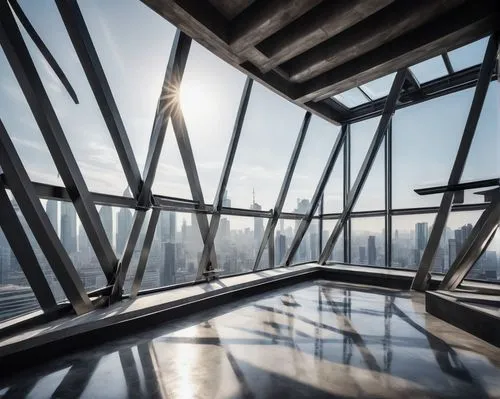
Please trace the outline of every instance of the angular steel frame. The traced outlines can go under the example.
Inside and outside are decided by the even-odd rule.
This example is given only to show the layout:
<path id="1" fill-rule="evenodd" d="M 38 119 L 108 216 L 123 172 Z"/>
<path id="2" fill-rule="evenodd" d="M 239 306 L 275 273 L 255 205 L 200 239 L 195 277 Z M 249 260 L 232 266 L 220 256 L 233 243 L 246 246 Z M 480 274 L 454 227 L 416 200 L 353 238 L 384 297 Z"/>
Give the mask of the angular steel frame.
<path id="1" fill-rule="evenodd" d="M 40 265 L 22 225 L 9 198 L 4 185 L 0 182 L 0 226 L 29 284 L 43 311 L 48 312 L 55 308 L 57 304 L 51 291 Z"/>
<path id="2" fill-rule="evenodd" d="M 204 240 L 204 246 L 195 280 L 200 280 L 209 265 L 209 261 L 218 227 L 220 221 L 222 204 L 224 193 L 226 189 L 239 140 L 244 120 L 250 97 L 253 81 L 251 78 L 247 77 L 242 94 L 236 119 L 225 160 L 216 194 L 214 199 L 213 212 L 210 222 L 209 230 Z"/>
<path id="3" fill-rule="evenodd" d="M 293 149 L 291 156 L 275 205 L 272 218 L 268 220 L 260 246 L 256 256 L 255 262 L 253 270 L 257 270 L 263 253 L 267 244 L 272 241 L 274 245 L 274 232 L 285 202 L 290 185 L 301 151 L 308 129 L 311 117 L 311 112 L 306 112 Z M 274 267 L 274 262 L 272 264 Z"/>
<path id="4" fill-rule="evenodd" d="M 10 189 L 33 234 L 51 267 L 73 308 L 77 314 L 82 314 L 92 310 L 93 306 L 85 290 L 82 282 L 47 215 L 44 210 L 26 171 L 3 124 L 0 119 L 0 165 L 9 184 Z"/>
<path id="5" fill-rule="evenodd" d="M 294 237 L 288 249 L 283 262 L 285 266 L 289 266 L 293 259 L 311 222 L 316 211 L 325 188 L 329 180 L 332 171 L 335 165 L 342 148 L 348 129 L 347 125 L 342 125 L 341 130 L 338 134 L 317 186 L 310 202 L 309 208 L 301 221 Z"/>
<path id="6" fill-rule="evenodd" d="M 452 290 L 456 289 L 467 275 L 489 244 L 496 232 L 500 221 L 500 196 L 498 191 L 496 196 L 486 210 L 484 210 L 462 247 L 455 260 L 448 271 L 440 285 L 439 289 L 444 290 Z"/>
<path id="7" fill-rule="evenodd" d="M 448 185 L 454 185 L 459 183 L 474 136 L 494 68 L 495 68 L 498 45 L 498 34 L 493 34 L 489 40 L 481 68 L 476 88 L 462 137 L 448 181 Z M 416 290 L 423 291 L 427 288 L 428 274 L 430 269 L 444 229 L 446 224 L 453 201 L 454 193 L 448 191 L 443 194 L 438 212 L 435 219 L 427 244 L 425 248 L 416 274 L 412 283 L 412 289 Z"/>
<path id="8" fill-rule="evenodd" d="M 401 89 L 406 78 L 406 70 L 399 70 L 395 77 L 386 102 L 382 116 L 355 182 L 350 190 L 346 205 L 331 234 L 320 256 L 318 263 L 324 265 L 330 256 L 336 241 L 345 224 L 348 219 L 362 189 L 380 146 L 386 134 L 387 128 L 394 112 Z"/>
<path id="9" fill-rule="evenodd" d="M 58 118 L 46 92 L 9 6 L 6 0 L 0 0 L 0 42 L 10 65 L 24 94 L 66 188 L 101 266 L 108 280 L 111 281 L 118 261 L 103 226 L 84 179 L 77 164 Z"/>

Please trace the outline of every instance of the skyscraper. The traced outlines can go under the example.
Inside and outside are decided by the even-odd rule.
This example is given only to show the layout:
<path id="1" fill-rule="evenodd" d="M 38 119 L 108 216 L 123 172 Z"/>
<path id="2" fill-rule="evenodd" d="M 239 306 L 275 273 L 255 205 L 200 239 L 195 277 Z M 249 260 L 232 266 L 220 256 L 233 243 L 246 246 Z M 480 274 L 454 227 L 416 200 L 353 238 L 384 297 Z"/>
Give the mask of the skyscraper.
<path id="1" fill-rule="evenodd" d="M 132 215 L 131 211 L 127 208 L 122 208 L 118 211 L 117 220 L 116 243 L 116 249 L 118 256 L 122 253 L 125 247 L 132 225 Z"/>
<path id="2" fill-rule="evenodd" d="M 162 266 L 160 270 L 160 281 L 162 286 L 170 285 L 176 283 L 176 268 L 175 264 L 176 260 L 176 247 L 174 242 L 162 242 L 163 257 L 163 261 Z"/>
<path id="3" fill-rule="evenodd" d="M 254 248 L 258 249 L 258 247 L 263 236 L 264 230 L 263 223 L 263 219 L 255 216 L 254 221 Z M 250 207 L 250 209 L 259 211 L 262 210 L 262 206 L 259 204 L 255 202 L 255 191 L 253 197 L 253 202 Z"/>
<path id="4" fill-rule="evenodd" d="M 50 200 L 48 200 L 46 206 L 46 212 L 49 219 L 55 230 L 58 235 L 60 234 L 59 230 L 58 219 L 58 201 Z"/>
<path id="5" fill-rule="evenodd" d="M 276 233 L 275 242 L 275 263 L 276 265 L 280 265 L 283 260 L 286 250 L 286 237 L 282 232 L 278 232 Z"/>
<path id="6" fill-rule="evenodd" d="M 456 239 L 449 239 L 448 242 L 449 264 L 447 265 L 450 267 L 454 261 L 456 257 L 457 253 L 457 244 Z"/>
<path id="7" fill-rule="evenodd" d="M 102 206 L 99 212 L 100 217 L 105 231 L 107 236 L 111 243 L 112 245 L 113 243 L 113 215 L 112 208 L 109 206 Z"/>
<path id="8" fill-rule="evenodd" d="M 375 242 L 375 236 L 369 236 L 368 239 L 368 264 L 371 265 L 376 265 L 377 258 Z"/>
<path id="9" fill-rule="evenodd" d="M 426 246 L 428 238 L 428 222 L 422 222 L 420 223 L 416 223 L 415 228 L 415 242 L 416 256 L 415 261 L 417 265 L 419 263 L 423 252 Z"/>
<path id="10" fill-rule="evenodd" d="M 61 241 L 65 249 L 70 253 L 75 253 L 77 250 L 76 222 L 76 212 L 72 202 L 63 202 L 61 205 Z"/>
<path id="11" fill-rule="evenodd" d="M 366 262 L 366 247 L 362 246 L 360 246 L 359 249 L 359 258 L 360 264 L 365 264 Z"/>

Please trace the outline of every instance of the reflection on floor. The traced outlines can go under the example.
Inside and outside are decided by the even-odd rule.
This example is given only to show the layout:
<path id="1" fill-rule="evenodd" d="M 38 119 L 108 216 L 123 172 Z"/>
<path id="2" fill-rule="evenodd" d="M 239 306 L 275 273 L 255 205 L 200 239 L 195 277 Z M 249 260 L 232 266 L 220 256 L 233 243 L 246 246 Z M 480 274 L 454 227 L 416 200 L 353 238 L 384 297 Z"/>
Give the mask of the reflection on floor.
<path id="1" fill-rule="evenodd" d="M 94 350 L 47 362 L 44 366 L 0 382 L 0 397 L 81 397 L 90 398 L 111 397 L 233 398 L 276 397 L 377 397 L 381 398 L 422 397 L 460 397 L 467 398 L 500 397 L 500 350 L 424 312 L 423 295 L 402 291 L 321 281 L 298 285 L 196 315 L 131 338 L 99 346 Z"/>

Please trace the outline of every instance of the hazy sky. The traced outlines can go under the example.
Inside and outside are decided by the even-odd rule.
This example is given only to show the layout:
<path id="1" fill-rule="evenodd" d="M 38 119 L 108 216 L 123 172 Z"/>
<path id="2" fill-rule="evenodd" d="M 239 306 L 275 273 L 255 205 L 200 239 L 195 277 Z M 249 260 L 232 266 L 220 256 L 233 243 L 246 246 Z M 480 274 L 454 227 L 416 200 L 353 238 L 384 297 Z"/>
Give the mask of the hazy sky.
<path id="1" fill-rule="evenodd" d="M 154 115 L 175 31 L 173 26 L 136 0 L 86 0 L 79 3 L 120 111 L 141 171 L 145 160 Z M 20 4 L 74 87 L 80 103 L 74 103 L 31 41 L 27 40 L 30 51 L 90 190 L 121 195 L 127 184 L 110 136 L 53 0 L 20 0 Z M 417 197 L 413 188 L 446 183 L 457 150 L 473 94 L 473 88 L 451 95 L 398 111 L 393 120 L 393 204 L 395 208 L 439 205 L 440 196 Z M 181 90 L 181 103 L 190 137 L 206 203 L 213 201 L 233 127 L 245 78 L 242 74 L 193 41 Z M 255 82 L 228 186 L 228 193 L 234 207 L 250 207 L 254 189 L 256 200 L 266 210 L 274 206 L 305 112 Z M 0 115 L 32 179 L 36 181 L 62 185 L 43 139 L 4 55 L 0 51 Z M 298 198 L 311 198 L 340 128 L 313 116 L 284 208 L 293 212 Z M 499 96 L 498 83 L 493 83 L 490 88 L 462 180 L 479 179 L 500 176 Z M 153 191 L 159 194 L 191 198 L 177 145 L 169 124 Z M 384 150 L 382 146 L 355 210 L 384 209 Z M 351 178 L 354 182 L 376 128 L 378 118 L 352 125 Z M 325 212 L 339 212 L 342 205 L 342 158 L 341 154 L 325 193 Z M 449 54 L 456 69 L 480 63 L 486 40 Z M 433 59 L 412 69 L 419 79 L 427 80 L 444 75 L 442 60 Z M 388 89 L 388 78 L 364 89 L 378 91 Z M 467 215 L 459 218 L 458 224 L 472 218 Z M 467 195 L 467 202 L 475 201 L 472 195 Z M 406 227 L 414 225 L 412 220 Z"/>

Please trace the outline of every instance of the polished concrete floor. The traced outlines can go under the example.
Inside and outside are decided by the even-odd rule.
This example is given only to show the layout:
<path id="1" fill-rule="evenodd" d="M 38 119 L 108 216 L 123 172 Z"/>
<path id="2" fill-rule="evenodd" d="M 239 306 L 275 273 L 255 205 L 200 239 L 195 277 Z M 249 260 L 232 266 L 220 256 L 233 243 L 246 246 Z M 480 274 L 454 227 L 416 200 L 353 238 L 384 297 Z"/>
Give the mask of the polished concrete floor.
<path id="1" fill-rule="evenodd" d="M 72 354 L 25 371 L 13 377 L 0 379 L 0 397 L 27 397 L 38 398 L 53 397 L 118 398 L 133 397 L 208 398 L 363 397 L 390 398 L 459 397 L 467 398 L 500 397 L 500 350 L 472 336 L 425 313 L 422 294 L 322 281 L 316 281 L 297 285 L 188 317 L 133 337 L 101 345 L 90 351 Z"/>

